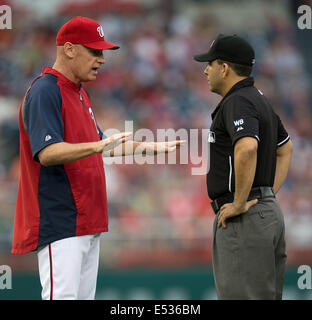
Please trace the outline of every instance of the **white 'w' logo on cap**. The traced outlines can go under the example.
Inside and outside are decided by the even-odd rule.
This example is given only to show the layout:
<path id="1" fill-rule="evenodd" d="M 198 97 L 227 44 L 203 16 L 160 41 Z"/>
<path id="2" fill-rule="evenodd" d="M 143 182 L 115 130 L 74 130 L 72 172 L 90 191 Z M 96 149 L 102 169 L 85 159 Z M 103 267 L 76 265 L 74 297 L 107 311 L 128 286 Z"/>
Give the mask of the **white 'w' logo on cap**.
<path id="1" fill-rule="evenodd" d="M 104 32 L 102 26 L 98 26 L 100 27 L 97 27 L 97 32 L 99 33 L 100 37 L 104 37 Z"/>

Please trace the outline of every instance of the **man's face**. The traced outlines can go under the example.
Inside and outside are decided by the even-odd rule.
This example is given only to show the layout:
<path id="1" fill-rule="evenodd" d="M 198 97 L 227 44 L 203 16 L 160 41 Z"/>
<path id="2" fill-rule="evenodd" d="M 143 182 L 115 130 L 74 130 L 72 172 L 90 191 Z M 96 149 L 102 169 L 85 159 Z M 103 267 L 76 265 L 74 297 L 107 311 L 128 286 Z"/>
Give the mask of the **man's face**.
<path id="1" fill-rule="evenodd" d="M 95 80 L 98 72 L 98 70 L 105 61 L 103 54 L 103 50 L 100 50 L 88 48 L 82 45 L 75 45 L 76 49 L 76 53 L 72 61 L 73 65 L 72 64 L 72 69 L 74 73 L 76 78 L 81 82 L 85 82 Z"/>
<path id="2" fill-rule="evenodd" d="M 207 77 L 208 83 L 211 91 L 219 94 L 220 92 L 220 87 L 221 89 L 223 83 L 222 70 L 222 65 L 219 65 L 216 59 L 213 61 L 208 63 L 207 67 L 205 68 L 204 72 Z"/>

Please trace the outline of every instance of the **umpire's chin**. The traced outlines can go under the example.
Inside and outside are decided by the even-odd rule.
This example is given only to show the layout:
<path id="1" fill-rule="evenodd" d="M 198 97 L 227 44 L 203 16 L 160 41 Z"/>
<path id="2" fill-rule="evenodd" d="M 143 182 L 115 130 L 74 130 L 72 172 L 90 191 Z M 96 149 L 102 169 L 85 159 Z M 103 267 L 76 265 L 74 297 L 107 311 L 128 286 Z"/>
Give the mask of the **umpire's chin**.
<path id="1" fill-rule="evenodd" d="M 219 94 L 219 92 L 215 86 L 208 80 L 208 84 L 210 91 L 214 93 Z"/>

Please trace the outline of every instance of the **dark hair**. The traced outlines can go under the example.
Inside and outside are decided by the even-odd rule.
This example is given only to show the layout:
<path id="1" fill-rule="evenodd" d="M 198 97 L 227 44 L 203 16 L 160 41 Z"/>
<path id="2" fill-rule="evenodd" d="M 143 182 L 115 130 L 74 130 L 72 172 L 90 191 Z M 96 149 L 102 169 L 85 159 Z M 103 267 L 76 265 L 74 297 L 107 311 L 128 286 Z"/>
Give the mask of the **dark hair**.
<path id="1" fill-rule="evenodd" d="M 217 59 L 217 63 L 220 65 L 223 63 L 225 63 L 229 65 L 238 76 L 242 76 L 249 77 L 252 71 L 252 66 L 243 65 L 230 62 L 219 59 Z"/>

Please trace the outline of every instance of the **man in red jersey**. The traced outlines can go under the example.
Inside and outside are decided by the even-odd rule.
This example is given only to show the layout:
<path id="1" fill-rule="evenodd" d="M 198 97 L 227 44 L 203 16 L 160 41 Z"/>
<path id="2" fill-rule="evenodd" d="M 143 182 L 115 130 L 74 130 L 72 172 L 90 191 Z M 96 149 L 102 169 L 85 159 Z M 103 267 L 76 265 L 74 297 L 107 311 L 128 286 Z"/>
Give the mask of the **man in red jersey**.
<path id="1" fill-rule="evenodd" d="M 57 58 L 52 68 L 44 68 L 42 74 L 33 81 L 22 102 L 19 115 L 20 137 L 20 176 L 15 215 L 12 254 L 24 254 L 36 250 L 38 254 L 39 271 L 42 288 L 42 299 L 94 299 L 99 259 L 99 243 L 100 233 L 108 231 L 106 187 L 102 155 L 103 151 L 113 156 L 116 145 L 123 143 L 121 154 L 168 152 L 173 151 L 183 142 L 175 141 L 164 143 L 143 143 L 127 140 L 132 133 L 121 133 L 105 139 L 95 120 L 89 96 L 80 83 L 95 80 L 99 69 L 104 62 L 103 50 L 116 49 L 120 47 L 105 40 L 102 27 L 95 21 L 84 17 L 76 17 L 65 24 L 59 31 L 56 38 Z"/>

